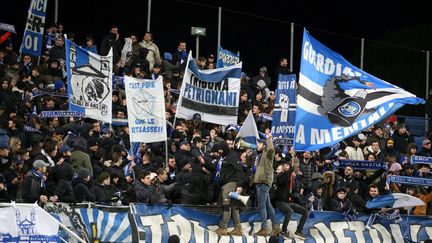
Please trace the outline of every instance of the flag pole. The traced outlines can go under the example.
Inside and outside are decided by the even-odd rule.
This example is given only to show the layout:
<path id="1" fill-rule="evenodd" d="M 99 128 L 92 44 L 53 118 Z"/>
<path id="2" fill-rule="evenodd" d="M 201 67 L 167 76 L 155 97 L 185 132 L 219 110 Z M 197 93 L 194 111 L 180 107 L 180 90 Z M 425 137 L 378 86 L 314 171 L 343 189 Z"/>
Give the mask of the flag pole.
<path id="1" fill-rule="evenodd" d="M 169 155 L 168 150 L 168 138 L 166 138 L 165 141 L 165 165 L 169 164 L 168 163 L 168 153 Z"/>
<path id="2" fill-rule="evenodd" d="M 218 7 L 218 25 L 217 42 L 217 47 L 216 51 L 218 52 L 219 48 L 221 44 L 221 24 L 222 12 L 222 8 L 220 7 Z"/>

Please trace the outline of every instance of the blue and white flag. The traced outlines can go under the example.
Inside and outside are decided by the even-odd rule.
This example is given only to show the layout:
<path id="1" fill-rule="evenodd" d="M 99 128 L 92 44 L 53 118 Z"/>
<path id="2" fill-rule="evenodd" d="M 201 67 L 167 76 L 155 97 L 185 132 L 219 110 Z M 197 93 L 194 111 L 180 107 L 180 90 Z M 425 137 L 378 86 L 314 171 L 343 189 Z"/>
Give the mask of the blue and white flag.
<path id="1" fill-rule="evenodd" d="M 142 157 L 140 150 L 141 143 L 139 142 L 131 142 L 131 144 L 130 148 L 128 152 L 130 156 L 133 156 L 133 161 L 137 164 L 141 161 L 141 157 Z"/>
<path id="2" fill-rule="evenodd" d="M 112 49 L 107 56 L 100 56 L 86 50 L 65 38 L 66 44 L 66 62 L 68 83 L 69 111 L 84 112 L 85 116 L 91 118 L 103 121 L 111 124 L 112 118 L 112 68 L 113 64 L 112 57 Z"/>
<path id="3" fill-rule="evenodd" d="M 220 68 L 232 66 L 237 64 L 240 63 L 240 55 L 237 53 L 232 52 L 224 49 L 220 46 L 219 45 L 217 59 L 216 68 Z"/>
<path id="4" fill-rule="evenodd" d="M 295 151 L 317 150 L 343 140 L 380 121 L 397 110 L 405 104 L 417 104 L 424 103 L 424 100 L 398 87 L 371 75 L 354 66 L 337 53 L 331 50 L 316 40 L 304 30 L 298 93 L 294 145 Z"/>
<path id="5" fill-rule="evenodd" d="M 410 162 L 412 163 L 410 164 L 432 164 L 432 157 L 418 156 L 411 156 Z"/>
<path id="6" fill-rule="evenodd" d="M 283 75 L 279 74 L 275 100 L 275 105 L 273 114 L 273 118 L 271 132 L 273 136 L 276 141 L 280 141 L 283 139 L 292 140 L 294 136 L 294 131 L 296 108 L 296 75 Z M 287 143 L 288 141 L 284 142 Z"/>
<path id="7" fill-rule="evenodd" d="M 349 166 L 356 170 L 382 170 L 387 168 L 387 162 L 377 161 L 357 160 L 338 160 L 339 165 L 338 163 L 337 167 L 340 168 L 344 168 L 347 166 Z"/>
<path id="8" fill-rule="evenodd" d="M 192 58 L 189 52 L 188 61 L 184 76 L 179 98 L 177 106 L 176 117 L 187 119 L 191 119 L 195 113 L 200 113 L 202 121 L 210 122 L 222 125 L 236 124 L 237 120 L 239 100 L 241 69 L 241 63 L 229 67 L 210 70 L 198 70 L 196 62 Z"/>
<path id="9" fill-rule="evenodd" d="M 164 95 L 162 77 L 156 80 L 137 79 L 130 77 L 124 77 L 127 105 L 129 130 L 130 132 L 130 142 L 140 142 L 149 143 L 163 141 L 167 139 Z"/>
<path id="10" fill-rule="evenodd" d="M 391 183 L 404 184 L 412 185 L 425 186 L 432 186 L 432 179 L 428 178 L 419 177 L 401 176 L 395 175 L 391 175 L 387 177 L 387 184 Z"/>
<path id="11" fill-rule="evenodd" d="M 28 54 L 36 57 L 41 56 L 42 47 L 44 31 L 46 11 L 47 4 L 47 0 L 32 0 L 28 12 L 28 16 L 21 46 L 20 53 L 24 54 Z"/>
<path id="12" fill-rule="evenodd" d="M 251 111 L 249 111 L 249 113 L 243 124 L 240 129 L 236 137 L 236 139 L 241 138 L 246 144 L 247 142 L 247 147 L 254 149 L 258 148 L 257 147 L 257 143 L 258 139 L 260 139 L 257 127 L 255 122 L 254 117 Z"/>
<path id="13" fill-rule="evenodd" d="M 40 118 L 44 118 L 59 117 L 84 117 L 85 114 L 81 112 L 70 111 L 56 110 L 54 111 L 42 111 L 40 115 Z"/>
<path id="14" fill-rule="evenodd" d="M 366 203 L 366 207 L 370 209 L 375 208 L 396 208 L 409 207 L 422 206 L 426 204 L 423 201 L 416 197 L 401 193 L 391 193 L 393 194 L 389 194 L 381 196 L 376 197 Z"/>
<path id="15" fill-rule="evenodd" d="M 58 234 L 59 230 L 59 222 L 37 205 L 27 205 L 23 206 L 18 204 L 7 204 L 11 206 L 0 207 L 0 229 L 0 242 L 61 242 Z"/>

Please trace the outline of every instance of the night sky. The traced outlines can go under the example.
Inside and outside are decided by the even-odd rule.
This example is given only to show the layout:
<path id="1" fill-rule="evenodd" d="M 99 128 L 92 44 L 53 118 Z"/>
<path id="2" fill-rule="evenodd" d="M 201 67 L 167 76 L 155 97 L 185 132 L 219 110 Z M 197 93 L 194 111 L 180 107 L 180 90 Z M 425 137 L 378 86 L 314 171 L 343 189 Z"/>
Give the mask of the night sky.
<path id="1" fill-rule="evenodd" d="M 408 2 L 386 4 L 379 1 L 320 1 L 315 3 L 304 1 L 200 1 L 192 0 L 184 1 L 152 0 L 151 30 L 155 35 L 154 41 L 162 52 L 174 52 L 180 39 L 186 40 L 189 50 L 195 51 L 195 38 L 190 35 L 190 26 L 207 27 L 207 36 L 200 38 L 200 55 L 216 54 L 218 4 L 224 8 L 222 16 L 222 39 L 221 43 L 224 48 L 235 52 L 239 51 L 243 62 L 243 70 L 250 75 L 255 75 L 260 66 L 267 66 L 271 75 L 279 57 L 289 57 L 290 21 L 295 23 L 294 71 L 298 72 L 303 27 L 307 27 L 314 37 L 349 60 L 355 65 L 359 66 L 360 37 L 366 38 L 366 58 L 368 54 L 368 41 L 381 41 L 388 33 L 407 28 L 414 28 L 420 25 L 432 26 L 427 7 Z M 135 1 L 125 0 L 121 1 L 59 0 L 59 21 L 64 23 L 66 32 L 75 32 L 78 44 L 82 44 L 86 34 L 92 33 L 96 38 L 96 43 L 99 47 L 102 36 L 108 32 L 112 24 L 118 25 L 121 36 L 125 37 L 134 32 L 142 36 L 146 30 L 147 12 L 147 1 Z M 18 34 L 15 38 L 16 46 L 20 45 L 30 0 L 4 2 L 10 11 L 2 11 L 1 22 L 14 24 Z M 47 22 L 54 21 L 54 0 L 48 0 Z M 414 49 L 432 49 L 428 43 L 423 46 L 419 46 Z M 392 51 L 394 47 L 383 44 L 382 48 Z M 401 43 L 385 41 L 390 44 L 405 45 Z M 421 54 L 419 62 L 425 61 Z M 247 13 L 241 14 L 235 11 Z"/>

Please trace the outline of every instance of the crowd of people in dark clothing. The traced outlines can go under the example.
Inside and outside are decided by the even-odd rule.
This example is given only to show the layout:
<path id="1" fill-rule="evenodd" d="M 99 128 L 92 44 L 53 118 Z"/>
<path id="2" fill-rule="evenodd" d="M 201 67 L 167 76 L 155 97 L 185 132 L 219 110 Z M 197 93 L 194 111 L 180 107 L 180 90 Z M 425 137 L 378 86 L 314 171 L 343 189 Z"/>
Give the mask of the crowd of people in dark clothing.
<path id="1" fill-rule="evenodd" d="M 87 36 L 82 46 L 92 52 L 105 56 L 112 47 L 115 66 L 112 72 L 117 76 L 131 76 L 137 78 L 157 79 L 161 75 L 164 81 L 166 117 L 169 137 L 166 148 L 165 142 L 140 145 L 138 153 L 130 154 L 129 128 L 123 124 L 108 124 L 88 118 L 58 117 L 41 118 L 41 111 L 68 110 L 63 24 L 50 24 L 46 30 L 43 52 L 41 58 L 17 54 L 11 41 L 4 43 L 0 51 L 0 201 L 13 201 L 33 203 L 62 202 L 72 203 L 87 202 L 109 205 L 126 205 L 133 202 L 158 204 L 219 205 L 223 206 L 223 215 L 217 233 L 239 235 L 242 231 L 238 218 L 238 208 L 243 205 L 230 197 L 230 192 L 251 196 L 247 206 L 258 206 L 261 216 L 266 219 L 268 214 L 274 224 L 272 231 L 267 230 L 266 221 L 258 235 L 276 235 L 282 232 L 287 234 L 287 225 L 292 214 L 297 213 L 303 215 L 295 233 L 302 238 L 303 227 L 310 212 L 326 210 L 341 212 L 371 212 L 365 206 L 367 201 L 379 195 L 395 192 L 402 192 L 418 197 L 428 204 L 414 208 L 414 215 L 431 215 L 429 204 L 432 200 L 431 188 L 409 185 L 385 184 L 388 175 L 404 175 L 429 178 L 431 173 L 429 164 L 410 164 L 410 157 L 414 155 L 431 156 L 431 141 L 425 136 L 420 149 L 415 143 L 406 126 L 393 116 L 334 146 L 315 151 L 295 152 L 290 146 L 272 144 L 271 123 L 263 114 L 272 115 L 275 101 L 276 75 L 289 73 L 287 58 L 281 58 L 276 68 L 275 76 L 271 79 L 266 67 L 260 67 L 256 75 L 242 74 L 238 122 L 240 126 L 251 110 L 258 128 L 267 138 L 258 142 L 258 149 L 236 146 L 236 129 L 202 121 L 199 112 L 189 120 L 177 119 L 173 125 L 179 92 L 188 55 L 185 41 L 179 41 L 176 51 L 161 53 L 154 42 L 152 33 L 146 32 L 141 43 L 137 34 L 130 34 L 125 42 L 119 34 L 117 25 L 103 38 L 99 49 L 91 35 Z M 388 168 L 373 171 L 356 169 L 352 167 L 339 168 L 337 164 L 340 159 L 378 161 L 385 161 Z M 125 91 L 116 83 L 113 95 L 113 117 L 120 119 L 127 118 Z M 200 69 L 215 69 L 215 57 L 210 55 L 196 60 Z M 279 208 L 286 216 L 281 229 L 275 220 L 273 206 Z M 226 228 L 230 217 L 234 217 L 235 229 L 228 233 Z M 129 41 L 131 49 L 124 53 L 124 44 Z M 76 38 L 72 33 L 67 38 Z"/>

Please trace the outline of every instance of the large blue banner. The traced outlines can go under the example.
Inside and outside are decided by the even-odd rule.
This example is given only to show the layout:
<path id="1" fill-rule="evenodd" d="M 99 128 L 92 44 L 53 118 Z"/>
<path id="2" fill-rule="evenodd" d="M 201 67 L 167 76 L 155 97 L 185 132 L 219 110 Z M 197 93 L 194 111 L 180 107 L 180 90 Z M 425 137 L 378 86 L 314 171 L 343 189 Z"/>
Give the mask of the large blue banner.
<path id="1" fill-rule="evenodd" d="M 202 242 L 267 242 L 265 238 L 254 236 L 253 233 L 259 231 L 261 226 L 259 212 L 253 212 L 240 214 L 240 219 L 243 231 L 243 236 L 219 236 L 213 232 L 218 228 L 220 216 L 199 211 L 179 206 L 151 206 L 140 204 L 131 206 L 132 212 L 138 228 L 138 237 L 145 237 L 136 240 L 145 240 L 145 242 L 167 242 L 169 236 L 174 234 L 179 235 L 183 242 L 191 242 L 189 243 Z M 377 218 L 375 222 L 370 229 L 365 228 L 369 215 L 358 215 L 354 221 L 346 221 L 343 214 L 336 212 L 320 212 L 314 211 L 313 217 L 309 217 L 304 228 L 303 233 L 309 238 L 304 242 L 403 242 L 406 240 L 415 242 L 419 242 L 428 239 L 432 236 L 432 219 L 425 217 L 417 217 L 411 216 L 408 218 L 404 216 L 401 223 L 394 223 L 394 220 L 389 220 L 382 218 Z M 288 226 L 288 231 L 295 231 L 299 220 L 299 215 L 294 215 L 291 220 Z M 277 210 L 277 216 L 281 224 L 284 216 Z M 227 230 L 231 230 L 233 226 L 231 221 Z M 283 242 L 291 242 L 289 239 Z"/>
<path id="2" fill-rule="evenodd" d="M 91 204 L 71 205 L 63 203 L 55 203 L 57 204 L 48 203 L 44 209 L 63 224 L 76 233 L 76 234 L 87 242 L 132 242 L 132 229 L 128 215 L 129 207 L 121 207 L 99 206 Z M 60 236 L 68 242 L 73 242 L 75 239 L 62 230 L 60 230 Z"/>
<path id="3" fill-rule="evenodd" d="M 36 57 L 41 55 L 43 39 L 45 22 L 46 8 L 47 4 L 47 0 L 32 0 L 29 8 L 27 21 L 20 52 L 23 54 L 28 54 Z"/>
<path id="4" fill-rule="evenodd" d="M 292 140 L 294 136 L 294 131 L 296 108 L 296 75 L 283 75 L 279 74 L 275 100 L 275 106 L 273 115 L 271 132 L 272 132 L 274 138 L 280 141 L 283 139 L 288 140 Z"/>
<path id="5" fill-rule="evenodd" d="M 316 150 L 331 145 L 343 140 L 380 121 L 397 110 L 405 104 L 415 104 L 424 103 L 424 100 L 400 88 L 363 71 L 351 64 L 339 54 L 331 50 L 316 40 L 305 29 L 303 37 L 303 42 L 299 80 L 299 88 L 297 100 L 297 107 L 294 144 L 295 151 Z"/>
<path id="6" fill-rule="evenodd" d="M 216 68 L 221 68 L 235 65 L 239 63 L 240 63 L 240 55 L 237 53 L 232 52 L 224 49 L 220 46 L 219 45 L 217 57 L 217 61 Z"/>

